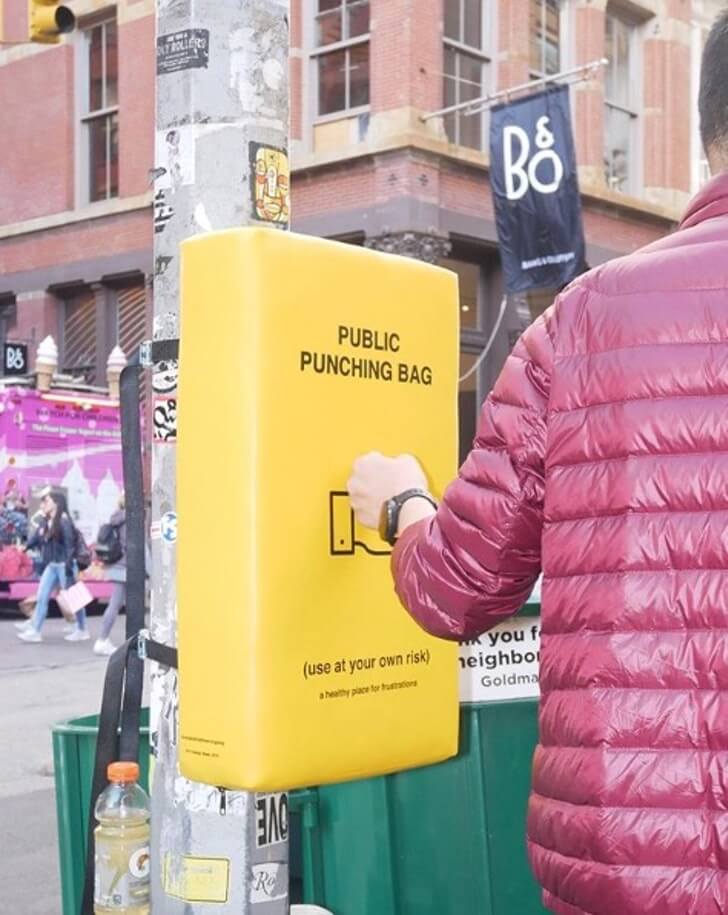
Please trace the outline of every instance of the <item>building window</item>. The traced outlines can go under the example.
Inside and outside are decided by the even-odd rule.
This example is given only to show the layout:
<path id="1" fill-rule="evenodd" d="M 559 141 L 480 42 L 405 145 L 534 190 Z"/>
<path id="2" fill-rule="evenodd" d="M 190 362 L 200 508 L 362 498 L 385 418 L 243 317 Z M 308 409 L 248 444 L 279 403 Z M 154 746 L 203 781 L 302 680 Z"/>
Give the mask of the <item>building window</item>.
<path id="1" fill-rule="evenodd" d="M 482 97 L 486 94 L 489 86 L 490 56 L 487 52 L 490 33 L 487 22 L 490 3 L 483 0 L 445 0 L 444 45 L 444 106 L 448 107 Z M 485 118 L 483 113 L 469 114 L 466 109 L 444 115 L 445 131 L 450 142 L 477 149 L 485 149 Z"/>
<path id="2" fill-rule="evenodd" d="M 63 317 L 62 352 L 62 372 L 78 377 L 89 383 L 95 383 L 97 371 L 97 301 L 94 291 L 87 289 L 65 302 Z"/>
<path id="3" fill-rule="evenodd" d="M 323 116 L 365 107 L 369 105 L 369 21 L 370 7 L 369 0 L 317 0 L 315 57 L 318 75 L 318 115 Z"/>
<path id="4" fill-rule="evenodd" d="M 117 24 L 115 19 L 109 19 L 92 25 L 84 30 L 85 85 L 84 90 L 82 124 L 88 176 L 88 198 L 90 202 L 112 198 L 118 196 L 119 153 L 118 146 L 118 53 Z"/>
<path id="5" fill-rule="evenodd" d="M 530 72 L 533 79 L 551 76 L 560 72 L 561 68 L 561 0 L 530 0 Z"/>
<path id="6" fill-rule="evenodd" d="M 17 309 L 15 297 L 11 295 L 0 297 L 0 349 L 2 349 L 17 321 Z"/>
<path id="7" fill-rule="evenodd" d="M 617 15 L 614 11 L 608 10 L 606 18 L 606 45 L 605 56 L 610 60 L 606 69 L 605 88 L 604 163 L 605 179 L 609 188 L 622 193 L 634 193 L 636 181 L 636 144 L 635 140 L 638 115 L 636 100 L 636 73 L 635 48 L 636 28 L 633 24 Z"/>

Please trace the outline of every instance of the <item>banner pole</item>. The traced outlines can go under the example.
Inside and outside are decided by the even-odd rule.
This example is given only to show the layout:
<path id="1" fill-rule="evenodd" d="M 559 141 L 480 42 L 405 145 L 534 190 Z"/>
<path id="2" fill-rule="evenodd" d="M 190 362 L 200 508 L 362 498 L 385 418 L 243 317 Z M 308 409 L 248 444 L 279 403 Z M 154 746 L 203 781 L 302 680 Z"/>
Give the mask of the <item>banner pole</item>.
<path id="1" fill-rule="evenodd" d="M 421 122 L 426 122 L 437 117 L 441 117 L 454 112 L 463 111 L 466 116 L 475 115 L 504 100 L 511 99 L 514 95 L 551 85 L 563 85 L 589 79 L 602 68 L 609 64 L 607 57 L 580 66 L 534 80 L 474 99 L 459 103 L 425 114 L 420 117 Z"/>

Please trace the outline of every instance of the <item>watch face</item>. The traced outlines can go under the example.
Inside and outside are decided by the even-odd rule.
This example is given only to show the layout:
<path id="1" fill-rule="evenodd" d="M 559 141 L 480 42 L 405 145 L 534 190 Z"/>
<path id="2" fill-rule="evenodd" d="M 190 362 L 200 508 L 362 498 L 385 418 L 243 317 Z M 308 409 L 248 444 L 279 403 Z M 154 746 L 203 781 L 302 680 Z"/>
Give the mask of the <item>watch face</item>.
<path id="1" fill-rule="evenodd" d="M 389 543 L 389 534 L 391 511 L 391 499 L 383 503 L 380 513 L 379 528 L 379 534 L 382 540 Z"/>
<path id="2" fill-rule="evenodd" d="M 396 539 L 396 532 L 398 520 L 399 509 L 399 505 L 396 498 L 387 500 L 383 507 L 383 523 L 381 531 L 382 537 L 390 546 L 394 546 Z"/>

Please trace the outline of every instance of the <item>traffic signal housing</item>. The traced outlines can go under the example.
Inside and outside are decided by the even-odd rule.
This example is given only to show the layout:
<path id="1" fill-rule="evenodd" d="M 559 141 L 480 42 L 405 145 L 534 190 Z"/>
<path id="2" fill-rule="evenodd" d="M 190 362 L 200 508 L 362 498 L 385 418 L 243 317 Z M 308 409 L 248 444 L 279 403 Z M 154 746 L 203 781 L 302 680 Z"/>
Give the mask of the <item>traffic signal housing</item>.
<path id="1" fill-rule="evenodd" d="M 55 0 L 28 0 L 29 28 L 30 42 L 49 44 L 57 44 L 60 40 L 60 35 L 73 31 L 76 19 L 72 10 Z"/>

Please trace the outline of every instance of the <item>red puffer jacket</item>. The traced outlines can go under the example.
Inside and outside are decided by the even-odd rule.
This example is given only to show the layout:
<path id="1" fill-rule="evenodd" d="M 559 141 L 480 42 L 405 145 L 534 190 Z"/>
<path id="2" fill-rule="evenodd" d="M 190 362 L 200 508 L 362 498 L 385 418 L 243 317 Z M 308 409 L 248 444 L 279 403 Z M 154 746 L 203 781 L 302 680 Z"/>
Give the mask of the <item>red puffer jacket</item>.
<path id="1" fill-rule="evenodd" d="M 530 857 L 548 908 L 561 915 L 725 915 L 728 911 L 728 174 L 714 179 L 692 203 L 680 231 L 638 253 L 595 270 L 577 281 L 519 342 L 483 409 L 475 445 L 434 519 L 408 529 L 395 550 L 394 571 L 400 599 L 425 629 L 446 638 L 470 637 L 498 623 L 521 606 L 543 567 L 540 740 L 535 756 L 528 826 Z"/>

